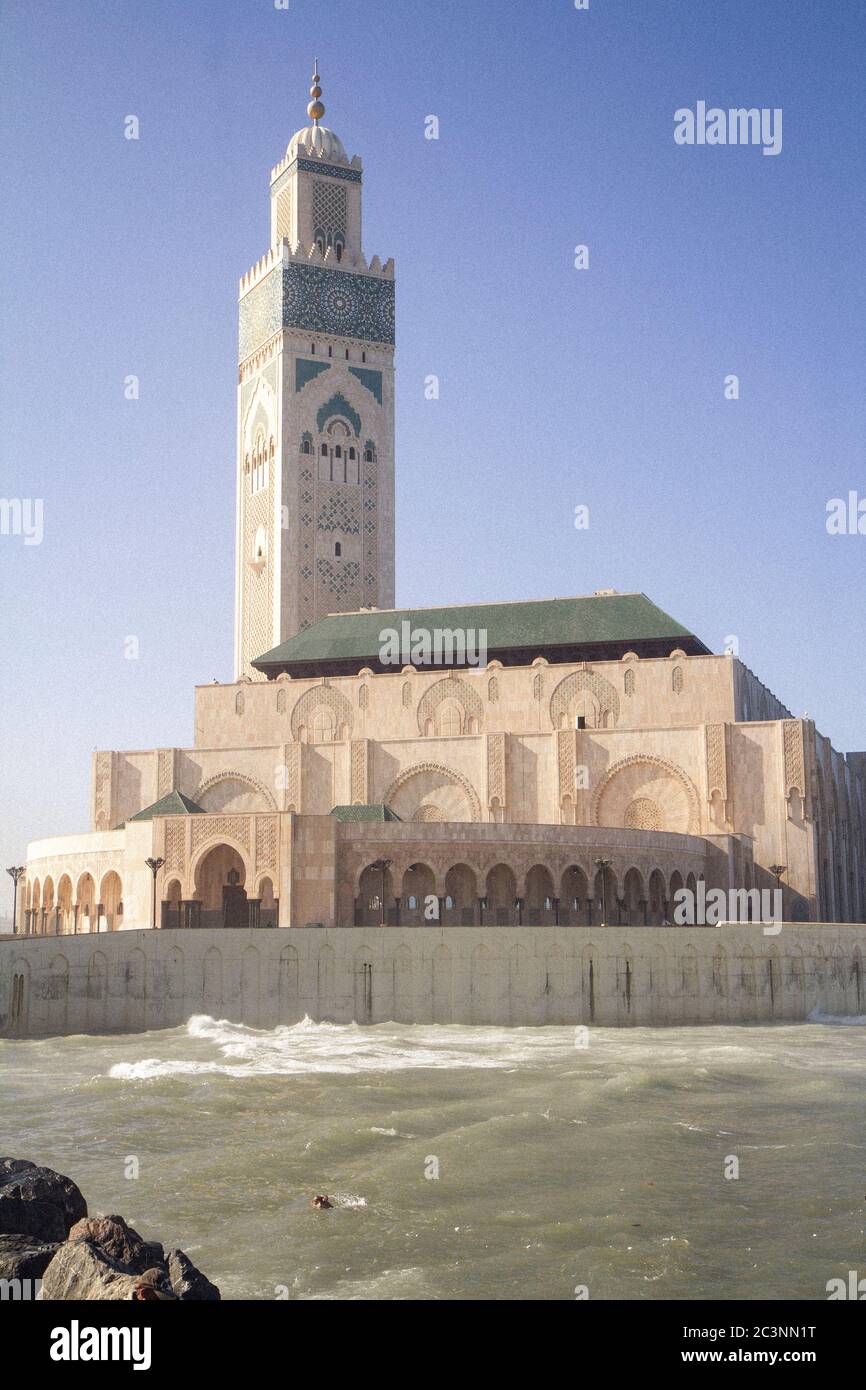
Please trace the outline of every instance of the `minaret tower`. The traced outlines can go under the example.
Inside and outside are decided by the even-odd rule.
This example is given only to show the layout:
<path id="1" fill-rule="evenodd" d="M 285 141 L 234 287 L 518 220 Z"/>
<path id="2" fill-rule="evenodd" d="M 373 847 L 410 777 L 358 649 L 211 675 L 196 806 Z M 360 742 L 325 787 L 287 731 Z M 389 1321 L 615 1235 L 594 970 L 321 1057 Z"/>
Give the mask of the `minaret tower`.
<path id="1" fill-rule="evenodd" d="M 313 124 L 296 132 L 271 176 L 271 249 L 240 281 L 236 581 L 236 675 L 257 676 L 250 662 L 329 613 L 394 605 L 394 262 L 366 261 L 362 247 L 362 162 L 356 155 L 350 161 L 339 138 L 320 123 L 325 111 L 316 62 L 308 111 Z"/>

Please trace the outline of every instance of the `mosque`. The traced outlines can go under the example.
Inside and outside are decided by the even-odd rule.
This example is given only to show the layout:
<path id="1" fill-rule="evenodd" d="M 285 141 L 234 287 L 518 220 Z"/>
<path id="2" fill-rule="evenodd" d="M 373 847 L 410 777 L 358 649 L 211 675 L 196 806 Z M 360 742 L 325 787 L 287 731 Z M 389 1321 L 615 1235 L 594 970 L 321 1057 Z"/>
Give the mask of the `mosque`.
<path id="1" fill-rule="evenodd" d="M 750 890 L 781 887 L 788 922 L 859 923 L 866 919 L 866 752 L 840 754 L 808 719 L 796 718 L 737 657 L 718 654 L 643 594 L 603 590 L 581 597 L 409 610 L 394 608 L 394 262 L 366 257 L 362 243 L 363 165 L 325 125 L 318 73 L 314 73 L 308 126 L 296 132 L 270 178 L 270 249 L 239 282 L 235 681 L 196 688 L 194 746 L 94 753 L 89 831 L 31 843 L 18 895 L 18 936 L 71 936 L 157 928 L 419 928 L 656 927 L 669 925 L 676 890 L 699 885 Z M 411 634 L 397 649 L 385 634 Z"/>

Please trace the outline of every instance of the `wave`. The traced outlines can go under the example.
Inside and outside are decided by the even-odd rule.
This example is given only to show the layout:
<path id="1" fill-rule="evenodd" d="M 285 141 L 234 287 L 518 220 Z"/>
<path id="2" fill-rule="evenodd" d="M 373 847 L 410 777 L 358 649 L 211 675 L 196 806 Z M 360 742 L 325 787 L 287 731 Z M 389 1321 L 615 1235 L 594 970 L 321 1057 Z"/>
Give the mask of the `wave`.
<path id="1" fill-rule="evenodd" d="M 308 1016 L 298 1023 L 264 1031 L 205 1015 L 195 1015 L 182 1030 L 166 1035 L 166 1055 L 114 1063 L 107 1075 L 115 1080 L 144 1081 L 167 1077 L 221 1075 L 232 1077 L 256 1075 L 353 1074 L 421 1069 L 499 1069 L 563 1059 L 573 1049 L 573 1029 L 513 1030 L 498 1028 L 467 1028 L 457 1025 L 377 1025 L 366 1028 L 357 1024 L 314 1023 Z"/>

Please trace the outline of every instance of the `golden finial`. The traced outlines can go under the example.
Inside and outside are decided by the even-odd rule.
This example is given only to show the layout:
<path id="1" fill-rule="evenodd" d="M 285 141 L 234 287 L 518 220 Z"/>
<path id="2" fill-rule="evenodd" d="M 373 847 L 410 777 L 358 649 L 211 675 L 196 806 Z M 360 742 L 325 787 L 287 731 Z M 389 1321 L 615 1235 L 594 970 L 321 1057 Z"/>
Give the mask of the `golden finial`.
<path id="1" fill-rule="evenodd" d="M 317 126 L 325 111 L 325 107 L 321 100 L 322 90 L 319 84 L 318 61 L 314 58 L 314 71 L 312 75 L 312 85 L 309 93 L 313 99 L 309 104 L 307 110 L 309 115 Z"/>

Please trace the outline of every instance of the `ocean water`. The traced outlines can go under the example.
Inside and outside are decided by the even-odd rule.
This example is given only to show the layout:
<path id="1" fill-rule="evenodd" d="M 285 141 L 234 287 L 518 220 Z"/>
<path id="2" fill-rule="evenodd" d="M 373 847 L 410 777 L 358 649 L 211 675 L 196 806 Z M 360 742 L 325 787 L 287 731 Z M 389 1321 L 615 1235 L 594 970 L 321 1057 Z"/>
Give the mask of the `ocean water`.
<path id="1" fill-rule="evenodd" d="M 367 1027 L 304 1023 L 268 1033 L 200 1016 L 178 1030 L 130 1036 L 0 1042 L 0 1152 L 47 1164 L 75 1178 L 93 1211 L 118 1212 L 146 1236 L 182 1246 L 229 1299 L 572 1299 L 583 1285 L 592 1299 L 825 1299 L 827 1280 L 866 1267 L 866 1020 L 817 1019 L 801 1025 L 627 1030 L 520 1029 L 386 1025 Z M 314 1193 L 328 1193 L 333 1211 L 311 1209 Z"/>

